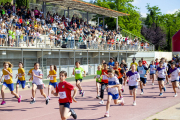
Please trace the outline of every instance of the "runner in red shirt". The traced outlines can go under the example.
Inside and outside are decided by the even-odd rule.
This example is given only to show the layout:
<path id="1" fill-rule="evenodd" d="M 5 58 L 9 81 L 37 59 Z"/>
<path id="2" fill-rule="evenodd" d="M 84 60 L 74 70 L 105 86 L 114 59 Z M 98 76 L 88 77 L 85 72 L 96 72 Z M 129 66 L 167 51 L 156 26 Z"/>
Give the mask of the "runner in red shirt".
<path id="1" fill-rule="evenodd" d="M 144 60 L 142 59 L 144 58 L 141 58 L 142 64 L 147 67 L 148 65 L 146 61 Z"/>
<path id="2" fill-rule="evenodd" d="M 156 58 L 155 61 L 156 69 L 159 65 L 158 58 Z"/>
<path id="3" fill-rule="evenodd" d="M 65 80 L 67 77 L 67 72 L 63 71 L 61 71 L 59 75 L 60 82 L 59 83 L 56 87 L 56 93 L 53 89 L 51 93 L 55 96 L 58 96 L 59 93 L 59 105 L 60 115 L 62 120 L 66 120 L 67 119 L 71 116 L 75 119 L 77 118 L 77 116 L 74 110 L 72 109 L 70 109 L 70 102 L 71 104 L 73 99 L 74 102 L 78 102 L 75 99 L 75 97 L 77 93 L 77 87 L 76 89 L 73 85 L 66 81 Z M 71 91 L 74 90 L 74 93 L 72 97 L 71 96 Z"/>
<path id="4" fill-rule="evenodd" d="M 100 96 L 101 100 L 99 103 L 100 104 L 104 104 L 103 98 L 104 96 L 104 90 L 108 84 L 108 77 L 104 74 L 108 74 L 107 70 L 108 72 L 108 67 L 107 63 L 103 63 L 104 70 L 103 68 L 101 76 L 102 77 L 101 88 Z"/>

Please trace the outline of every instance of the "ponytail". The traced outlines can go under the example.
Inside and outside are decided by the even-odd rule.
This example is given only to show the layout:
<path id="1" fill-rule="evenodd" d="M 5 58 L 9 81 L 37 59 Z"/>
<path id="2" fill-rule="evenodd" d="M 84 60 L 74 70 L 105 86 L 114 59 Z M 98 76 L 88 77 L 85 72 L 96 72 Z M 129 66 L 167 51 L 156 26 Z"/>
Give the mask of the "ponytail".
<path id="1" fill-rule="evenodd" d="M 13 68 L 13 64 L 8 61 L 4 61 L 6 62 L 3 62 L 3 66 L 6 64 L 10 65 L 9 66 L 9 68 Z"/>
<path id="2" fill-rule="evenodd" d="M 57 71 L 57 67 L 58 66 L 54 65 L 54 70 Z"/>

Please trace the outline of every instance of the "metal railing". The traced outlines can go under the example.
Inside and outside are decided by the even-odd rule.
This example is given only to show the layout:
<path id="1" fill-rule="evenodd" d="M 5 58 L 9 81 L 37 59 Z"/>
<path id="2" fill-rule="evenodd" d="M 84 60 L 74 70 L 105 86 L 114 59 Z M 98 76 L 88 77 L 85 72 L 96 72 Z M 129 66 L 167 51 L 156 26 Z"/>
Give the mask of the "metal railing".
<path id="1" fill-rule="evenodd" d="M 58 40 L 54 37 L 55 38 L 50 39 L 48 35 L 43 35 L 31 37 L 24 35 L 23 38 L 19 36 L 16 36 L 14 40 L 14 43 L 12 39 L 11 38 L 10 40 L 8 34 L 5 34 L 4 37 L 4 41 L 0 47 L 8 47 L 29 48 L 55 48 L 74 49 L 84 49 L 103 50 L 121 50 L 140 51 L 154 51 L 154 45 L 150 44 L 141 46 L 141 42 L 134 44 L 135 43 L 129 44 L 126 43 L 128 42 L 123 41 L 123 36 L 120 41 L 109 42 L 111 43 L 101 41 L 101 42 L 94 41 L 78 40 L 66 39 Z"/>

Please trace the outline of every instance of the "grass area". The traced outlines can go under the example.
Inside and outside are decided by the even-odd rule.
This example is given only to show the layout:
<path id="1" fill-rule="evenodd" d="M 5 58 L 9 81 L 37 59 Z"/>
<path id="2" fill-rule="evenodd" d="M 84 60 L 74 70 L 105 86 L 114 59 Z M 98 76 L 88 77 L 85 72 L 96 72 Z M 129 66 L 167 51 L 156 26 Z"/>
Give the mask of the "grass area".
<path id="1" fill-rule="evenodd" d="M 83 80 L 94 79 L 94 77 L 95 75 L 90 75 L 83 78 Z M 66 81 L 71 82 L 71 81 L 75 81 L 75 77 L 70 77 L 66 79 Z M 45 85 L 48 85 L 50 80 L 47 80 L 47 79 L 43 80 L 43 82 Z M 16 88 L 16 84 L 14 83 L 14 90 Z M 31 82 L 27 81 L 27 83 L 30 83 L 31 85 L 32 81 Z M 57 79 L 57 82 L 59 82 L 61 80 Z M 0 85 L 0 89 L 2 85 Z M 7 87 L 6 89 L 8 89 Z M 21 85 L 20 85 L 21 86 Z M 21 87 L 20 88 L 21 88 Z"/>

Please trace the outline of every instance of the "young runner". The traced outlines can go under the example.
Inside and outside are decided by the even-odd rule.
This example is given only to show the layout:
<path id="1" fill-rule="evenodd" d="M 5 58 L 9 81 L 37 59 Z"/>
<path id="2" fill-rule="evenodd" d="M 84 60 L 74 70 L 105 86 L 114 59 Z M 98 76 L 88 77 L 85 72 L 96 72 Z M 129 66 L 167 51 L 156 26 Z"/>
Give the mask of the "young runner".
<path id="1" fill-rule="evenodd" d="M 130 95 L 133 95 L 133 106 L 137 105 L 136 104 L 136 91 L 138 87 L 138 83 L 140 80 L 140 76 L 138 72 L 136 72 L 136 66 L 133 64 L 131 67 L 131 71 L 129 71 L 126 73 L 124 85 L 124 87 L 128 77 L 129 77 L 129 82 L 128 82 L 130 93 Z"/>
<path id="2" fill-rule="evenodd" d="M 142 64 L 147 67 L 148 65 L 146 61 L 142 58 L 141 57 Z"/>
<path id="3" fill-rule="evenodd" d="M 110 103 L 112 99 L 114 100 L 114 104 L 119 104 L 124 105 L 124 101 L 123 97 L 121 100 L 118 100 L 119 96 L 119 90 L 118 90 L 121 86 L 119 83 L 119 82 L 118 78 L 114 76 L 115 72 L 114 74 L 114 70 L 110 69 L 109 71 L 108 69 L 108 77 L 109 75 L 108 82 L 108 87 L 107 85 L 108 93 L 108 98 L 106 106 L 106 112 L 104 116 L 105 117 L 109 117 L 109 115 Z"/>
<path id="4" fill-rule="evenodd" d="M 51 86 L 52 87 L 56 88 L 57 84 L 57 79 L 56 81 L 57 73 L 56 75 L 57 67 L 54 65 L 50 65 L 50 69 L 49 74 L 47 77 L 48 78 L 50 78 L 50 80 L 48 88 L 48 97 L 50 101 Z"/>
<path id="5" fill-rule="evenodd" d="M 120 68 L 119 67 L 119 62 L 117 61 L 116 60 L 115 65 L 113 69 L 116 71 L 118 71 L 118 74 L 115 75 L 119 75 L 117 77 L 119 80 L 119 82 L 122 86 L 123 82 L 123 80 L 124 70 Z M 124 92 L 124 88 L 123 85 L 121 90 L 120 88 L 119 91 L 120 99 L 123 98 L 122 93 L 121 95 L 121 91 Z"/>
<path id="6" fill-rule="evenodd" d="M 109 63 L 108 64 L 109 68 L 113 68 L 115 63 L 114 64 L 114 60 L 111 56 Z"/>
<path id="7" fill-rule="evenodd" d="M 165 58 L 161 58 L 162 64 L 163 62 L 163 67 L 165 68 L 166 72 L 168 71 L 168 68 Z M 166 77 L 165 78 L 167 82 L 166 84 L 169 84 L 168 75 L 167 73 L 166 75 Z"/>
<path id="8" fill-rule="evenodd" d="M 139 62 L 139 66 L 137 67 L 137 71 L 140 75 L 140 82 L 141 94 L 140 95 L 144 94 L 143 87 L 144 86 L 146 86 L 147 77 L 148 69 L 147 67 L 143 65 L 141 59 Z"/>
<path id="9" fill-rule="evenodd" d="M 21 62 L 19 62 L 19 65 L 18 74 L 16 74 L 16 79 L 18 76 L 18 80 L 16 84 L 16 93 L 19 94 L 19 89 L 18 91 L 19 87 L 19 83 L 20 85 L 21 83 L 22 89 L 28 88 L 26 87 L 30 88 L 30 84 L 28 83 L 26 86 L 25 74 L 25 70 L 23 68 L 23 63 Z M 16 96 L 15 95 L 15 97 L 16 97 Z"/>
<path id="10" fill-rule="evenodd" d="M 132 59 L 133 62 L 129 65 L 132 66 L 134 64 L 136 67 L 136 71 L 137 69 L 138 64 L 136 62 L 135 63 L 136 59 L 134 56 Z M 131 67 L 130 66 L 130 68 L 131 68 Z"/>
<path id="11" fill-rule="evenodd" d="M 6 103 L 4 99 L 4 91 L 6 88 L 7 86 L 11 92 L 12 95 L 15 95 L 18 100 L 18 103 L 22 102 L 21 101 L 22 96 L 17 94 L 14 92 L 14 88 L 13 79 L 12 80 L 13 75 L 12 72 L 13 74 L 12 69 L 13 65 L 9 62 L 4 62 L 3 65 L 4 69 L 2 69 L 3 74 L 2 75 L 0 81 L 0 83 L 2 79 L 4 76 L 4 81 L 2 87 L 1 88 L 1 92 L 2 100 L 1 105 L 5 105 Z"/>
<path id="12" fill-rule="evenodd" d="M 97 74 L 94 78 L 96 79 L 96 83 L 97 91 L 97 97 L 95 98 L 99 99 L 100 98 L 99 93 L 99 88 L 101 81 L 101 75 L 102 73 L 101 66 L 100 64 L 97 68 L 97 73 L 96 71 Z"/>
<path id="13" fill-rule="evenodd" d="M 106 72 L 108 71 L 108 67 L 107 63 L 103 63 L 104 67 L 104 69 L 102 71 L 101 78 L 102 76 L 101 86 L 101 90 L 100 94 L 101 102 L 100 100 L 99 104 L 104 104 L 104 99 L 103 101 L 104 95 L 104 90 L 108 84 L 108 77 L 105 75 L 109 73 Z"/>
<path id="14" fill-rule="evenodd" d="M 154 61 L 152 61 L 152 65 L 151 63 L 148 68 L 150 69 L 150 79 L 152 79 L 152 85 L 154 85 L 155 76 L 156 70 L 156 66 Z"/>
<path id="15" fill-rule="evenodd" d="M 30 103 L 30 104 L 34 104 L 36 102 L 35 99 L 35 93 L 36 89 L 39 89 L 40 90 L 42 97 L 43 95 L 46 100 L 46 105 L 49 103 L 49 99 L 44 92 L 43 85 L 42 76 L 43 76 L 42 72 L 39 68 L 39 63 L 34 63 L 34 70 L 32 70 L 32 75 L 33 79 L 32 86 L 32 95 L 33 99 Z"/>
<path id="16" fill-rule="evenodd" d="M 71 104 L 73 99 L 73 102 L 78 102 L 75 99 L 75 97 L 77 93 L 77 88 L 73 86 L 73 85 L 66 81 L 67 76 L 67 72 L 63 71 L 61 71 L 59 75 L 59 77 L 60 81 L 56 87 L 56 91 L 55 93 L 53 89 L 51 93 L 55 96 L 58 96 L 59 93 L 59 107 L 60 115 L 62 120 L 66 120 L 67 119 L 71 116 L 75 119 L 77 119 L 77 116 L 74 110 L 72 109 L 70 109 L 70 102 Z M 74 93 L 72 97 L 71 96 L 71 91 L 74 90 Z"/>
<path id="17" fill-rule="evenodd" d="M 169 71 L 169 79 L 171 77 L 172 86 L 175 94 L 174 97 L 178 96 L 177 95 L 176 87 L 177 89 L 177 86 L 180 90 L 179 81 L 180 70 L 177 68 L 176 69 L 175 64 L 177 63 L 173 62 L 171 63 L 171 67 Z"/>
<path id="18" fill-rule="evenodd" d="M 81 84 L 83 77 L 83 76 L 86 77 L 86 71 L 81 67 L 80 66 L 80 62 L 78 61 L 76 61 L 75 64 L 76 67 L 73 69 L 73 73 L 71 74 L 75 75 L 76 85 L 77 86 L 79 90 L 79 94 L 83 95 L 81 96 L 83 97 L 85 93 L 85 90 L 84 92 L 81 86 Z M 83 74 L 84 71 L 84 75 Z"/>
<path id="19" fill-rule="evenodd" d="M 162 96 L 163 95 L 162 90 L 163 89 L 165 93 L 166 89 L 164 85 L 164 82 L 166 77 L 167 71 L 166 73 L 166 68 L 163 67 L 163 62 L 161 62 L 163 61 L 159 62 L 159 66 L 156 71 L 156 76 L 158 77 L 158 81 L 160 93 L 159 96 Z"/>

